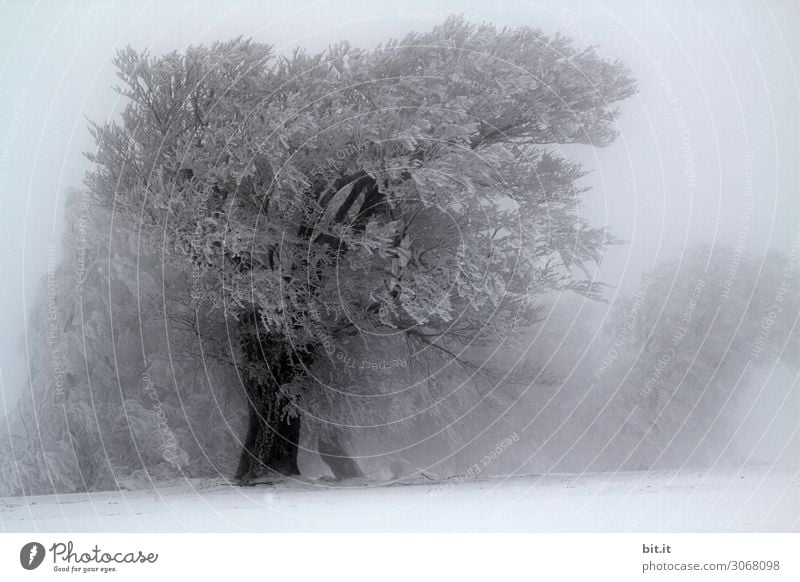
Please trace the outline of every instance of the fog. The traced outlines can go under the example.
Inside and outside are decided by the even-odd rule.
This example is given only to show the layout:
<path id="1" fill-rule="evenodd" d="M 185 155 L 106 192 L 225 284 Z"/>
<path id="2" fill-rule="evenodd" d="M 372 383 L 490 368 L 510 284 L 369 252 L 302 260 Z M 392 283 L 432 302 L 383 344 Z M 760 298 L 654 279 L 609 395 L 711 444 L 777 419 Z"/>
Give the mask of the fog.
<path id="1" fill-rule="evenodd" d="M 427 2 L 223 2 L 4 3 L 0 9 L 0 222 L 3 282 L 0 315 L 0 369 L 4 412 L 11 410 L 25 383 L 28 346 L 24 333 L 32 296 L 57 257 L 63 225 L 63 201 L 68 188 L 79 187 L 90 162 L 82 155 L 94 147 L 86 122 L 116 118 L 125 102 L 110 88 L 116 81 L 110 59 L 125 45 L 157 54 L 244 35 L 272 45 L 286 55 L 298 46 L 316 52 L 341 39 L 366 49 L 414 30 L 428 30 L 455 12 L 472 21 L 539 28 L 550 34 L 560 31 L 583 45 L 597 45 L 601 55 L 624 60 L 639 81 L 639 94 L 623 103 L 616 142 L 602 150 L 573 145 L 563 149 L 592 172 L 581 181 L 590 188 L 581 211 L 596 225 L 605 225 L 627 244 L 609 247 L 595 277 L 610 284 L 609 305 L 621 294 L 635 294 L 642 275 L 667 258 L 681 259 L 693 243 L 726 244 L 761 256 L 769 249 L 789 251 L 797 234 L 800 216 L 797 187 L 800 182 L 800 37 L 800 9 L 795 2 L 511 2 Z"/>

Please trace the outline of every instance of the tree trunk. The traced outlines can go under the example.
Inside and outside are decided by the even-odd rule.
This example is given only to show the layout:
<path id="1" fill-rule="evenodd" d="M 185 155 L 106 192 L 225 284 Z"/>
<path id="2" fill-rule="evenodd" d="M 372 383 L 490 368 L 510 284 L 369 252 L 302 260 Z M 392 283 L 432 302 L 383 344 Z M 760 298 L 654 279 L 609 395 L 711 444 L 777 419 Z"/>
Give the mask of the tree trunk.
<path id="1" fill-rule="evenodd" d="M 281 386 L 291 381 L 302 365 L 308 365 L 311 357 L 297 355 L 283 338 L 266 336 L 255 308 L 241 318 L 240 339 L 245 370 L 244 379 L 249 403 L 248 429 L 235 478 L 245 481 L 272 471 L 285 475 L 299 475 L 297 460 L 301 420 L 292 404 L 281 393 Z M 350 192 L 336 211 L 334 220 L 342 224 L 358 200 L 362 200 L 358 213 L 359 218 L 351 228 L 364 229 L 369 216 L 378 211 L 383 199 L 374 178 L 362 171 L 353 176 L 343 177 L 320 202 L 325 207 L 342 187 L 348 183 L 352 184 Z M 349 478 L 363 476 L 355 461 L 345 455 L 340 443 L 335 438 L 321 447 L 329 446 L 331 454 L 323 458 L 332 467 L 337 478 Z M 343 246 L 340 240 L 320 234 L 315 242 L 329 245 L 338 252 Z M 297 236 L 311 239 L 312 229 L 302 225 Z"/>
<path id="2" fill-rule="evenodd" d="M 292 405 L 284 401 L 261 407 L 253 404 L 249 404 L 248 428 L 235 478 L 244 482 L 266 474 L 275 473 L 286 476 L 300 475 L 297 461 L 301 422 L 300 417 L 281 418 Z M 275 414 L 269 414 L 270 407 L 276 410 Z"/>
<path id="3" fill-rule="evenodd" d="M 293 404 L 282 394 L 281 387 L 293 379 L 298 367 L 285 343 L 268 337 L 260 326 L 256 313 L 252 313 L 242 319 L 240 327 L 240 343 L 242 350 L 242 377 L 248 397 L 248 428 L 235 477 L 239 480 L 246 481 L 268 474 L 278 474 L 286 476 L 299 475 L 297 459 L 301 425 L 301 419 Z"/>
<path id="4" fill-rule="evenodd" d="M 322 459 L 329 468 L 336 479 L 341 480 L 359 478 L 364 478 L 364 475 L 357 463 L 353 458 L 349 456 L 339 440 L 337 435 L 333 434 L 320 436 L 318 440 L 318 451 Z"/>

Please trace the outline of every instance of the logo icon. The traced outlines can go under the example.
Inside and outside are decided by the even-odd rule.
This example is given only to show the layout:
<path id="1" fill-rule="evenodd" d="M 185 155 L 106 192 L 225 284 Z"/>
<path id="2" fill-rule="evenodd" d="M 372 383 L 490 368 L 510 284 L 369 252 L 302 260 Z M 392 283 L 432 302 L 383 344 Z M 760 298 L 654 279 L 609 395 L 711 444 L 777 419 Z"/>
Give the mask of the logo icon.
<path id="1" fill-rule="evenodd" d="M 32 570 L 41 565 L 45 557 L 45 548 L 41 543 L 35 542 L 29 542 L 23 546 L 20 552 L 20 562 L 23 568 L 27 570 Z"/>

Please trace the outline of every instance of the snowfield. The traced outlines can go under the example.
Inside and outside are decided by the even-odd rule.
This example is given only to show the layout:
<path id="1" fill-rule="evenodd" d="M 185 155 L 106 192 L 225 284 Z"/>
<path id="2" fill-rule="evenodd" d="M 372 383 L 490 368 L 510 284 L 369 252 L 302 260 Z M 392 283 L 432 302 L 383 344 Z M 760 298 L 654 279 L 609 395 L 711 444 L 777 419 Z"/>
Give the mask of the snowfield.
<path id="1" fill-rule="evenodd" d="M 0 499 L 0 528 L 6 532 L 228 532 L 364 532 L 448 532 L 495 531 L 502 532 L 615 531 L 728 532 L 779 532 L 800 531 L 800 468 L 764 467 L 712 472 L 633 472 L 512 477 L 470 481 L 455 479 L 437 481 L 424 477 L 379 487 L 363 483 L 289 482 L 243 487 L 197 480 L 146 491 L 127 491 Z"/>

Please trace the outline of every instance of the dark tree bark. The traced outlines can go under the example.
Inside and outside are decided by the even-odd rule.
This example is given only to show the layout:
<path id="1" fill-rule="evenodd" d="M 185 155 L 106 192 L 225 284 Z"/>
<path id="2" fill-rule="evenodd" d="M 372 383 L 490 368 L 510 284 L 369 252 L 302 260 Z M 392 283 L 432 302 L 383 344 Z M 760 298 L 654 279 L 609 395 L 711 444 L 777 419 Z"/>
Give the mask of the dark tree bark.
<path id="1" fill-rule="evenodd" d="M 274 403 L 270 406 L 261 407 L 250 403 L 248 415 L 248 429 L 235 477 L 239 480 L 246 481 L 273 472 L 284 476 L 299 475 L 300 473 L 297 461 L 301 422 L 300 417 L 280 418 L 292 404 L 285 402 Z M 277 413 L 270 422 L 268 408 L 275 408 Z"/>
<path id="2" fill-rule="evenodd" d="M 286 476 L 299 475 L 297 459 L 301 425 L 301 418 L 291 402 L 281 393 L 281 387 L 290 382 L 301 369 L 302 362 L 291 354 L 284 342 L 266 336 L 259 324 L 257 313 L 252 313 L 241 319 L 240 338 L 242 353 L 242 375 L 248 399 L 248 428 L 235 478 L 244 482 L 271 472 Z"/>
<path id="3" fill-rule="evenodd" d="M 255 309 L 241 319 L 240 338 L 249 406 L 248 417 L 248 429 L 236 474 L 237 480 L 246 481 L 272 471 L 284 475 L 299 475 L 297 460 L 301 421 L 298 413 L 281 393 L 281 386 L 289 382 L 311 361 L 310 350 L 304 355 L 296 354 L 283 338 L 266 336 Z M 347 197 L 336 210 L 335 221 L 342 223 L 356 203 L 360 201 L 358 216 L 354 229 L 363 229 L 369 216 L 377 212 L 383 200 L 376 181 L 363 171 L 352 176 L 342 177 L 323 198 L 323 205 L 327 205 L 338 190 L 351 182 L 353 186 Z M 339 479 L 363 477 L 358 465 L 348 456 L 336 437 L 330 437 L 319 445 L 330 452 L 324 459 Z M 341 241 L 328 235 L 320 235 L 313 243 L 328 244 L 336 253 L 345 251 Z M 302 225 L 297 236 L 310 238 L 313 229 Z"/>
<path id="4" fill-rule="evenodd" d="M 318 438 L 318 451 L 322 459 L 332 472 L 335 478 L 340 480 L 358 478 L 363 478 L 364 475 L 357 463 L 353 458 L 349 456 L 339 440 L 337 435 L 333 434 L 322 436 Z"/>

